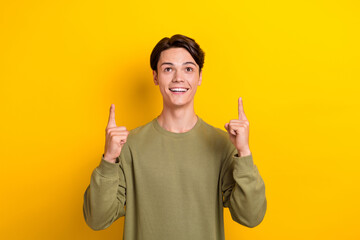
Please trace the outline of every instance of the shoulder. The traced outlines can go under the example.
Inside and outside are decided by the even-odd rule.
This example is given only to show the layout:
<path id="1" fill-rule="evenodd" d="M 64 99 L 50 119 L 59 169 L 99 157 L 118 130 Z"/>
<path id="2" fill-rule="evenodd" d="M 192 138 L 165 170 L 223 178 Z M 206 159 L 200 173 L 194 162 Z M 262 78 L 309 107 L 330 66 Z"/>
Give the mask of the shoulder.
<path id="1" fill-rule="evenodd" d="M 202 126 L 203 128 L 207 133 L 223 140 L 228 138 L 228 133 L 225 131 L 217 127 L 215 127 L 206 122 L 202 119 Z"/>
<path id="2" fill-rule="evenodd" d="M 230 146 L 228 145 L 232 143 L 231 142 L 228 134 L 229 133 L 217 127 L 211 125 L 203 120 L 202 121 L 203 132 L 207 135 L 207 137 L 214 140 L 216 145 L 217 144 L 223 146 Z"/>
<path id="3" fill-rule="evenodd" d="M 217 127 L 215 127 L 203 121 L 203 131 L 207 133 L 205 135 L 208 140 L 208 142 L 214 152 L 218 153 L 221 155 L 221 159 L 228 159 L 234 152 L 236 150 L 229 137 L 229 136 L 228 132 Z"/>
<path id="4" fill-rule="evenodd" d="M 132 142 L 138 142 L 144 139 L 148 136 L 152 134 L 153 134 L 153 120 L 152 120 L 147 123 L 143 125 L 137 127 L 133 129 L 129 130 L 129 134 L 127 138 L 127 142 L 131 143 Z"/>

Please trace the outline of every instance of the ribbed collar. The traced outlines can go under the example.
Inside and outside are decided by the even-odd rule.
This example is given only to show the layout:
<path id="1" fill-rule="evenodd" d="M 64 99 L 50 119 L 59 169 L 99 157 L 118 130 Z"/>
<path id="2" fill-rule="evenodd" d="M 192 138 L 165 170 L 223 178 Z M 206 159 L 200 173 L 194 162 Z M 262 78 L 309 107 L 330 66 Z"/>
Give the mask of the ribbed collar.
<path id="1" fill-rule="evenodd" d="M 161 127 L 157 120 L 157 117 L 152 120 L 152 124 L 155 129 L 160 133 L 164 135 L 177 138 L 181 138 L 187 136 L 194 135 L 197 130 L 202 125 L 203 121 L 197 114 L 198 119 L 196 123 L 193 128 L 186 132 L 180 133 L 171 132 Z"/>

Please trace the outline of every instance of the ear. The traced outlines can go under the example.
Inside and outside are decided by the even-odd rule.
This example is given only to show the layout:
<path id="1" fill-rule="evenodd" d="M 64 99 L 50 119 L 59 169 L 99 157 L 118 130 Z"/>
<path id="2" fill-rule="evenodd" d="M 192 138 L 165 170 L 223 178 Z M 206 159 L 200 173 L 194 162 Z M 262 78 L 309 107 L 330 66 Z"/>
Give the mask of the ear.
<path id="1" fill-rule="evenodd" d="M 156 86 L 157 85 L 159 84 L 158 81 L 158 75 L 156 71 L 154 69 L 153 72 L 153 80 Z"/>
<path id="2" fill-rule="evenodd" d="M 154 70 L 153 71 L 153 77 L 155 85 L 159 85 L 158 76 L 157 72 Z"/>
<path id="3" fill-rule="evenodd" d="M 202 81 L 202 71 L 201 69 L 199 79 L 198 86 L 200 86 Z"/>

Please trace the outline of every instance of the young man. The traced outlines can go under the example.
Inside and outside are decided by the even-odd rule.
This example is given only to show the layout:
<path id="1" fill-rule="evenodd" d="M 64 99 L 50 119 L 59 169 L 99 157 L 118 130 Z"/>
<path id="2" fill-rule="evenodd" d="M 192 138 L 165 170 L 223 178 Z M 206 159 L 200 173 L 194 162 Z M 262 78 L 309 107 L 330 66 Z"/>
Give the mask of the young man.
<path id="1" fill-rule="evenodd" d="M 94 230 L 105 229 L 121 216 L 125 216 L 124 240 L 187 240 L 191 239 L 202 240 L 224 240 L 223 207 L 228 207 L 234 221 L 248 227 L 256 227 L 264 217 L 267 205 L 264 183 L 253 161 L 249 145 L 249 123 L 244 112 L 241 97 L 238 104 L 238 118 L 224 124 L 227 132 L 209 125 L 194 112 L 194 95 L 202 80 L 202 69 L 204 61 L 204 54 L 197 43 L 192 39 L 182 35 L 175 35 L 170 38 L 164 38 L 155 47 L 151 55 L 151 62 L 154 84 L 158 85 L 163 98 L 163 109 L 160 115 L 145 125 L 129 131 L 123 126 L 117 126 L 115 122 L 115 105 L 111 105 L 109 119 L 106 131 L 105 151 L 99 165 L 92 173 L 90 184 L 85 193 L 83 210 L 86 223 Z"/>

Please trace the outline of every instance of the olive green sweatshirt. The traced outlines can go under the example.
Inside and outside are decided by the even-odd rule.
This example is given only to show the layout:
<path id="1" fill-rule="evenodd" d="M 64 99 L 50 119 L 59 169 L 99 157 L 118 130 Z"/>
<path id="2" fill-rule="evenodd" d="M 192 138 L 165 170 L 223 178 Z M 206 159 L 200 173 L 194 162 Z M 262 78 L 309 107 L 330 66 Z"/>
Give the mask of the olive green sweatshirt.
<path id="1" fill-rule="evenodd" d="M 224 240 L 223 207 L 228 207 L 233 220 L 247 227 L 253 227 L 257 225 L 263 220 L 267 206 L 264 183 L 253 161 L 252 155 L 238 157 L 237 151 L 229 139 L 228 133 L 218 128 L 213 127 L 198 117 L 198 121 L 192 129 L 183 133 L 174 133 L 166 130 L 160 126 L 156 118 L 147 124 L 131 130 L 116 163 L 107 162 L 102 158 L 99 165 L 92 173 L 90 183 L 84 194 L 83 214 L 86 222 L 93 230 L 100 230 L 108 227 L 121 216 L 125 216 L 123 239 L 128 240 Z"/>

